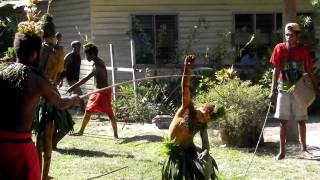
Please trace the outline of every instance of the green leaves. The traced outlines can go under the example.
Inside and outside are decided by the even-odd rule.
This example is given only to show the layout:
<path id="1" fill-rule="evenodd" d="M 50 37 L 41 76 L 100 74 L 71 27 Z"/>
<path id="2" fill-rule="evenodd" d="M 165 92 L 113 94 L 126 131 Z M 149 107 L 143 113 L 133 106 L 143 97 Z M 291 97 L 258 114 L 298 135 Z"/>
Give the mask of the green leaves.
<path id="1" fill-rule="evenodd" d="M 216 117 L 213 122 L 221 129 L 223 129 L 227 132 L 227 136 L 231 137 L 231 139 L 235 139 L 235 143 L 240 143 L 236 146 L 245 146 L 250 145 L 251 141 L 256 142 L 254 138 L 250 139 L 247 143 L 245 136 L 251 133 L 255 134 L 261 130 L 262 121 L 264 119 L 267 107 L 267 101 L 266 97 L 269 89 L 264 87 L 260 85 L 254 85 L 249 81 L 242 81 L 236 77 L 234 79 L 230 79 L 224 83 L 213 86 L 207 93 L 204 93 L 197 96 L 195 102 L 199 104 L 210 102 L 215 102 L 216 106 L 214 114 Z"/>
<path id="2" fill-rule="evenodd" d="M 165 138 L 165 139 L 162 143 L 162 152 L 167 155 L 169 155 L 173 152 L 175 152 L 181 148 L 176 144 L 175 139 L 173 139 Z"/>

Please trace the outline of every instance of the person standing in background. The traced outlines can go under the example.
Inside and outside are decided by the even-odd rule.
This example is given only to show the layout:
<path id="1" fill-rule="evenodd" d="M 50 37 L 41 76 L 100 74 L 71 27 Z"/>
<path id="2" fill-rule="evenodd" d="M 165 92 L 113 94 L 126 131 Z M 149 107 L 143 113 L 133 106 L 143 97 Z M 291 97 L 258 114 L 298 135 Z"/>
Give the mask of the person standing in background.
<path id="1" fill-rule="evenodd" d="M 286 151 L 285 148 L 288 126 L 288 121 L 293 120 L 298 121 L 299 138 L 301 150 L 302 157 L 309 158 L 313 156 L 307 151 L 306 140 L 306 125 L 305 123 L 308 118 L 307 109 L 309 107 L 301 107 L 299 103 L 295 100 L 293 96 L 289 91 L 306 72 L 311 79 L 316 90 L 315 82 L 313 82 L 312 75 L 312 63 L 311 56 L 306 46 L 298 42 L 298 36 L 300 32 L 300 26 L 296 23 L 288 23 L 285 27 L 285 41 L 276 45 L 270 58 L 270 62 L 274 67 L 272 79 L 271 90 L 269 97 L 272 101 L 276 101 L 276 111 L 274 117 L 280 120 L 280 147 L 279 152 L 275 159 L 280 160 L 285 158 Z"/>
<path id="2" fill-rule="evenodd" d="M 64 58 L 64 65 L 65 69 L 63 75 L 63 77 L 65 77 L 69 86 L 73 86 L 75 83 L 79 81 L 80 75 L 81 58 L 80 54 L 81 46 L 81 42 L 79 41 L 74 41 L 71 43 L 72 51 L 67 54 Z M 79 95 L 82 95 L 82 92 L 80 87 L 78 86 L 73 89 L 72 93 Z M 82 102 L 80 104 L 81 111 L 84 112 L 85 108 L 85 104 L 86 103 Z"/>

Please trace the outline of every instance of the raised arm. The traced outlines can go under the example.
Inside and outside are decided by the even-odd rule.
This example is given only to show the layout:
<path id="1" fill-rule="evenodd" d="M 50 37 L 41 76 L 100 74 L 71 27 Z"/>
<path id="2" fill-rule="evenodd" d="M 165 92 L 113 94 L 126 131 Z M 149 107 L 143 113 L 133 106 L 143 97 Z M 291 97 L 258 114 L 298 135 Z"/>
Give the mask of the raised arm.
<path id="1" fill-rule="evenodd" d="M 195 60 L 194 56 L 192 55 L 187 55 L 184 62 L 184 68 L 181 85 L 182 91 L 182 109 L 184 109 L 188 107 L 191 101 L 191 94 L 189 89 L 190 83 L 190 72 L 193 64 Z"/>
<path id="2" fill-rule="evenodd" d="M 67 68 L 69 63 L 70 63 L 71 59 L 70 53 L 68 53 L 64 58 L 64 70 L 62 74 L 61 73 L 61 77 L 62 79 L 66 77 L 66 73 L 67 69 L 65 68 Z"/>

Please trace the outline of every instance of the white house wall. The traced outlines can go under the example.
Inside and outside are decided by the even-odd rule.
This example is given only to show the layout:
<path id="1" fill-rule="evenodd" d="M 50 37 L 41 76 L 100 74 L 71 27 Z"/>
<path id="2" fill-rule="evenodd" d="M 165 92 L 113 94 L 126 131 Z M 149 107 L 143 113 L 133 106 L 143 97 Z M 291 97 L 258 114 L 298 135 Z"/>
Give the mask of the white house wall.
<path id="1" fill-rule="evenodd" d="M 126 34 L 130 29 L 131 23 L 130 16 L 136 14 L 178 14 L 178 28 L 180 44 L 183 44 L 184 40 L 188 37 L 192 27 L 196 25 L 199 17 L 206 17 L 207 21 L 214 22 L 212 25 L 218 28 L 211 28 L 198 37 L 204 41 L 199 41 L 198 47 L 204 47 L 208 44 L 211 44 L 215 41 L 216 37 L 214 37 L 215 33 L 218 29 L 225 31 L 231 28 L 232 18 L 225 13 L 226 8 L 226 4 L 222 2 L 206 1 L 174 1 L 164 0 L 160 1 L 154 0 L 145 1 L 137 0 L 125 0 L 121 1 L 119 0 L 113 1 L 93 0 L 91 2 L 92 24 L 92 30 L 95 41 L 100 46 L 104 47 L 109 43 L 114 44 L 115 49 L 116 66 L 128 66 L 130 63 L 130 48 L 129 43 L 130 39 Z M 109 63 L 109 53 L 105 51 L 100 55 L 106 58 Z"/>
<path id="2" fill-rule="evenodd" d="M 206 0 L 174 0 L 176 1 L 168 0 L 109 0 L 91 0 L 91 23 L 93 39 L 100 48 L 101 52 L 100 54 L 102 58 L 106 59 L 108 65 L 110 61 L 107 44 L 111 43 L 114 45 L 116 65 L 122 67 L 130 65 L 130 53 L 129 38 L 126 34 L 130 29 L 130 15 L 135 14 L 178 14 L 178 19 L 179 45 L 182 47 L 190 35 L 192 27 L 198 24 L 198 19 L 203 16 L 209 24 L 208 30 L 202 30 L 195 48 L 204 51 L 208 47 L 214 45 L 221 37 L 216 33 L 225 33 L 233 31 L 233 13 L 250 12 L 254 13 L 263 12 L 282 12 L 283 5 L 281 0 Z M 298 11 L 311 11 L 311 7 L 306 1 L 298 0 Z"/>
<path id="3" fill-rule="evenodd" d="M 65 0 L 55 0 L 52 6 L 52 12 L 54 16 L 58 31 L 62 32 L 64 37 L 64 46 L 69 48 L 69 44 L 72 40 L 79 39 L 74 27 L 79 26 L 82 33 L 88 35 L 97 45 L 99 49 L 99 56 L 104 59 L 107 65 L 110 66 L 110 57 L 108 44 L 112 43 L 114 46 L 115 62 L 115 66 L 122 67 L 130 67 L 130 45 L 127 33 L 130 29 L 131 24 L 130 19 L 130 15 L 135 14 L 178 14 L 178 22 L 179 46 L 183 46 L 190 35 L 192 27 L 198 24 L 198 19 L 203 16 L 210 26 L 207 30 L 201 30 L 196 48 L 203 51 L 220 40 L 221 36 L 217 36 L 217 33 L 225 33 L 233 31 L 233 17 L 234 13 L 249 12 L 247 13 L 282 12 L 283 8 L 283 0 L 160 0 Z M 312 12 L 311 6 L 307 0 L 297 0 L 297 10 L 300 12 Z M 118 74 L 119 81 L 131 78 L 131 75 L 127 73 Z M 92 68 L 83 64 L 81 75 L 86 74 Z M 173 73 L 178 73 L 175 69 Z"/>
<path id="4" fill-rule="evenodd" d="M 91 36 L 90 17 L 90 2 L 87 0 L 54 0 L 50 8 L 50 12 L 54 18 L 54 22 L 56 26 L 56 31 L 61 32 L 63 37 L 62 40 L 62 45 L 65 49 L 65 53 L 71 51 L 70 43 L 75 40 L 83 41 L 81 37 L 78 34 L 78 32 L 75 27 L 78 27 L 83 37 L 86 35 Z M 80 77 L 82 77 L 89 73 L 91 70 L 92 65 L 85 60 L 85 56 L 82 52 L 81 57 L 82 59 Z M 85 91 L 92 89 L 94 82 L 95 81 L 91 80 L 81 87 Z"/>

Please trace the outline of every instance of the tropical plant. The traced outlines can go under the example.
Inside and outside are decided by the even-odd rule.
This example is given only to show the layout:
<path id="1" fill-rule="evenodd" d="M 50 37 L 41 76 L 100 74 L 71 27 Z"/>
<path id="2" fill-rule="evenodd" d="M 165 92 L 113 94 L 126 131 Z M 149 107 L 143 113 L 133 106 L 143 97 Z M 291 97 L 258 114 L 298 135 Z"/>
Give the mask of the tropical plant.
<path id="1" fill-rule="evenodd" d="M 219 128 L 223 142 L 230 146 L 253 146 L 257 142 L 262 126 L 262 122 L 265 116 L 266 111 L 267 107 L 267 102 L 266 97 L 269 90 L 259 85 L 254 85 L 249 81 L 242 81 L 237 77 L 228 79 L 228 81 L 220 81 L 224 83 L 214 85 L 207 93 L 199 94 L 196 98 L 196 103 L 215 102 L 218 104 L 223 104 L 226 111 L 224 116 L 214 120 L 213 123 Z"/>
<path id="2" fill-rule="evenodd" d="M 268 68 L 270 69 L 265 70 L 262 74 L 259 80 L 259 83 L 258 84 L 266 88 L 270 88 L 269 89 L 271 88 L 272 78 L 273 69 L 272 68 Z"/>
<path id="3" fill-rule="evenodd" d="M 233 53 L 232 52 L 228 50 L 228 48 L 230 45 L 230 38 L 231 34 L 230 32 L 224 33 L 219 33 L 219 31 L 216 35 L 216 36 L 221 38 L 216 44 L 212 46 L 207 48 L 205 53 L 204 56 L 205 61 L 209 64 L 210 67 L 219 68 L 221 68 L 223 63 L 223 61 L 232 57 L 233 55 Z"/>
<path id="4" fill-rule="evenodd" d="M 11 61 L 13 62 L 15 58 L 15 53 L 14 48 L 10 47 L 8 47 L 7 51 L 3 53 L 3 56 L 4 57 L 0 58 L 0 60 L 5 61 Z"/>
<path id="5" fill-rule="evenodd" d="M 17 28 L 18 21 L 16 16 L 12 15 L 11 16 L 5 17 L 0 17 L 0 40 L 1 38 L 0 45 L 0 54 L 2 54 L 6 51 L 8 47 L 12 47 L 13 45 L 13 40 L 14 34 Z"/>
<path id="6" fill-rule="evenodd" d="M 119 88 L 119 92 L 116 99 L 113 103 L 113 107 L 115 110 L 116 114 L 118 118 L 121 118 L 122 114 L 122 110 L 120 109 L 124 108 L 128 114 L 127 114 L 130 121 L 140 122 L 144 122 L 152 119 L 156 113 L 155 108 L 156 110 L 155 104 L 149 102 L 144 99 L 144 97 L 139 94 L 135 95 L 135 93 L 133 89 L 130 85 L 125 84 L 118 87 Z"/>
<path id="7" fill-rule="evenodd" d="M 121 118 L 124 108 L 131 121 L 146 122 L 151 122 L 152 118 L 156 115 L 173 115 L 176 110 L 177 105 L 180 100 L 176 97 L 180 97 L 179 92 L 180 94 L 180 84 L 175 80 L 151 80 L 149 81 L 137 83 L 139 84 L 135 93 L 133 87 L 126 85 L 119 86 L 119 92 L 117 97 L 113 104 L 115 110 L 118 117 Z"/>
<path id="8" fill-rule="evenodd" d="M 215 75 L 216 79 L 218 84 L 222 84 L 226 83 L 232 79 L 234 79 L 236 77 L 236 73 L 237 73 L 234 69 L 232 65 L 230 68 L 224 68 L 216 72 Z"/>

